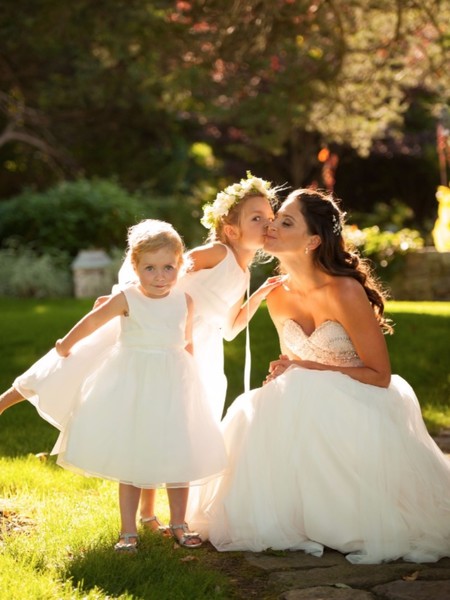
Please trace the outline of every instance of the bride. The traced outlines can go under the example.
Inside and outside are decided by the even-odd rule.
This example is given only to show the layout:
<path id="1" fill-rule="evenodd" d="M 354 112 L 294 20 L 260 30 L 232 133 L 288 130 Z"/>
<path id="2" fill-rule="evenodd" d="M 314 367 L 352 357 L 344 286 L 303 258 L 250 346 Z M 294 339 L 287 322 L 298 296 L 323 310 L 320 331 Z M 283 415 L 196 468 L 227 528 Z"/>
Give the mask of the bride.
<path id="1" fill-rule="evenodd" d="M 239 397 L 231 406 L 222 424 L 229 455 L 229 469 L 222 478 L 206 486 L 190 511 L 189 521 L 220 550 L 300 549 L 321 557 L 324 546 L 339 550 L 353 563 L 377 563 L 398 559 L 430 563 L 450 554 L 450 464 L 427 433 L 416 396 L 407 382 L 397 375 L 391 376 L 389 359 L 383 333 L 392 329 L 383 314 L 385 296 L 366 263 L 345 246 L 342 234 L 344 216 L 334 198 L 322 192 L 302 189 L 290 193 L 267 232 L 265 249 L 277 258 L 286 277 L 283 285 L 273 290 L 267 298 L 268 308 L 279 335 L 283 355 L 272 363 L 264 386 Z"/>

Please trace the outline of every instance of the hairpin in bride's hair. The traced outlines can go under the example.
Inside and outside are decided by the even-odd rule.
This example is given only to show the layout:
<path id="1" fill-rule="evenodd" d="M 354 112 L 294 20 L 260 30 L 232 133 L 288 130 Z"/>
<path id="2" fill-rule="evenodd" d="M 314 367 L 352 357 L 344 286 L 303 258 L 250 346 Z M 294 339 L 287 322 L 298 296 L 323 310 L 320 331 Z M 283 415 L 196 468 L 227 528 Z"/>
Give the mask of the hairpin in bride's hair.
<path id="1" fill-rule="evenodd" d="M 342 229 L 340 221 L 335 214 L 332 216 L 333 226 L 333 232 L 336 236 L 340 235 Z"/>

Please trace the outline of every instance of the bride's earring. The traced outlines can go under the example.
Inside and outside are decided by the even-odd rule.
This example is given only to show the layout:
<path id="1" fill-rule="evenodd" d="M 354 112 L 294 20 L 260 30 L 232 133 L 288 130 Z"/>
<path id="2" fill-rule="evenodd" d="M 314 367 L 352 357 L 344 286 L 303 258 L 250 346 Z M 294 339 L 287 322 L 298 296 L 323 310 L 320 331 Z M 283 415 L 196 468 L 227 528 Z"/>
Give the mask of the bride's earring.
<path id="1" fill-rule="evenodd" d="M 304 252 L 306 253 L 304 254 L 308 254 L 309 253 L 309 249 L 310 248 L 306 247 Z"/>

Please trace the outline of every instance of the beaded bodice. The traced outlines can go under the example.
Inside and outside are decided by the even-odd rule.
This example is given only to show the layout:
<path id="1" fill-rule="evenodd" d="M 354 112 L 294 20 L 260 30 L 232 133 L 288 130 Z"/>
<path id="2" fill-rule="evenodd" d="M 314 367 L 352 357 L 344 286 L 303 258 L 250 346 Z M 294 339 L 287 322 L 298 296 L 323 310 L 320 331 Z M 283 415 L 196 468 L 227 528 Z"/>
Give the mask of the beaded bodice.
<path id="1" fill-rule="evenodd" d="M 299 358 L 303 360 L 309 360 L 333 366 L 362 366 L 363 364 L 358 356 L 348 335 L 342 325 L 337 322 L 329 320 L 324 322 L 315 329 L 310 336 L 305 334 L 302 328 L 298 323 L 291 319 L 288 319 L 284 322 L 283 331 L 284 342 L 288 349 Z"/>

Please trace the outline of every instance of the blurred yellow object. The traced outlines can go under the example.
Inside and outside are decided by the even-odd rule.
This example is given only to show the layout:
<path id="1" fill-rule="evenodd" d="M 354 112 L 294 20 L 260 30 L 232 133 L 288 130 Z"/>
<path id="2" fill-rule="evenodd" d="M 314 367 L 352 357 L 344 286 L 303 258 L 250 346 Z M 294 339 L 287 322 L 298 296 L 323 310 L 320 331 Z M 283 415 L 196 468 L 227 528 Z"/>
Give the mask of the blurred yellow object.
<path id="1" fill-rule="evenodd" d="M 436 197 L 439 205 L 438 210 L 438 217 L 433 228 L 432 233 L 434 244 L 436 248 L 439 252 L 450 252 L 450 188 L 446 186 L 439 186 L 436 193 Z"/>

